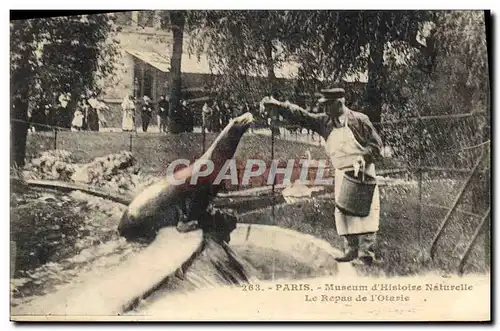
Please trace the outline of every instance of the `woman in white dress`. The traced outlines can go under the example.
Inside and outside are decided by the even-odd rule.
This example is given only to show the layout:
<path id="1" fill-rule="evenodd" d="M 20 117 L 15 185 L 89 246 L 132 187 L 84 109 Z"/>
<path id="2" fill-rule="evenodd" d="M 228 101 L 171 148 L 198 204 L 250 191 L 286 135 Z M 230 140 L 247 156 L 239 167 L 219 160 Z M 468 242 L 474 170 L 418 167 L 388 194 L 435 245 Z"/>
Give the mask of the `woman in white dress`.
<path id="1" fill-rule="evenodd" d="M 121 105 L 123 113 L 122 124 L 122 130 L 125 131 L 135 131 L 134 119 L 135 115 L 135 106 L 133 100 L 131 100 L 129 95 L 126 95 Z"/>
<path id="2" fill-rule="evenodd" d="M 74 114 L 74 117 L 72 121 L 72 126 L 71 131 L 81 131 L 83 126 L 83 123 L 84 115 L 80 109 L 77 109 Z"/>

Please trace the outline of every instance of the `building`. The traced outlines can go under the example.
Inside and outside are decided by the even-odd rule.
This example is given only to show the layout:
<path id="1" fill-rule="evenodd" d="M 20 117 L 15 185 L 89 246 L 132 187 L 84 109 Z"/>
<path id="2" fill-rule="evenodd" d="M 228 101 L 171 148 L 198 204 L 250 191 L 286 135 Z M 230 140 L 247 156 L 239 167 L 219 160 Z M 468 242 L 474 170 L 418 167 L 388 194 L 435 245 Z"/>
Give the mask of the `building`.
<path id="1" fill-rule="evenodd" d="M 127 93 L 139 97 L 146 95 L 155 100 L 169 91 L 169 81 L 170 59 L 173 40 L 172 34 L 167 28 L 165 30 L 158 11 L 133 11 L 116 13 L 117 21 L 120 26 L 121 30 L 116 37 L 119 43 L 120 56 L 116 64 L 115 77 L 108 82 L 104 91 L 105 99 L 110 100 L 121 100 Z M 199 58 L 188 53 L 189 36 L 186 36 L 183 45 L 183 52 L 181 68 L 182 72 L 182 86 L 184 91 L 198 91 L 207 86 L 212 75 L 207 57 L 203 55 Z M 281 78 L 293 78 L 298 72 L 298 67 L 294 64 L 276 70 L 276 77 Z"/>

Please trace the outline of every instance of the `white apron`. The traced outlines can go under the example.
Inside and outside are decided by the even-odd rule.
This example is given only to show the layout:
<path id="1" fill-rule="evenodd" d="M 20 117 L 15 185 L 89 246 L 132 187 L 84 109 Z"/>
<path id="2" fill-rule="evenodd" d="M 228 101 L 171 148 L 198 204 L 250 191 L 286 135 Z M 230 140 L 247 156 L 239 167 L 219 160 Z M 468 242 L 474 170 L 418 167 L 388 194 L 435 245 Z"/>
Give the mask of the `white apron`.
<path id="1" fill-rule="evenodd" d="M 343 179 L 344 172 L 353 169 L 353 164 L 357 157 L 365 155 L 369 152 L 364 147 L 359 144 L 350 128 L 347 125 L 348 122 L 346 117 L 344 126 L 340 128 L 334 128 L 328 137 L 325 148 L 335 169 L 335 199 L 338 200 Z M 364 217 L 353 216 L 343 214 L 337 207 L 335 210 L 335 220 L 338 235 L 357 234 L 371 232 L 377 232 L 379 228 L 380 208 L 380 195 L 378 186 L 376 186 L 373 196 L 370 212 L 368 216 Z M 376 177 L 375 168 L 375 164 L 366 164 L 366 174 Z"/>

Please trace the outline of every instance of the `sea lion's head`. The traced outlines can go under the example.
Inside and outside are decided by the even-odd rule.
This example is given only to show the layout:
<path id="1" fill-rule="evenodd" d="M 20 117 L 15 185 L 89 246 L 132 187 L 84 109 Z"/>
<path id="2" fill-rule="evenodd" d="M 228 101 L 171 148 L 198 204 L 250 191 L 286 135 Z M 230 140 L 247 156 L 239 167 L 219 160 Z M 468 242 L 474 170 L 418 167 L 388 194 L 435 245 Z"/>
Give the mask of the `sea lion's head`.
<path id="1" fill-rule="evenodd" d="M 205 173 L 208 165 L 204 163 L 208 160 L 212 162 L 213 169 L 208 175 L 206 174 L 197 178 L 196 184 L 202 191 L 210 191 L 212 196 L 216 194 L 220 185 L 220 181 L 214 185 L 214 181 L 217 177 L 221 169 L 226 165 L 228 160 L 233 159 L 239 145 L 241 138 L 250 127 L 254 121 L 253 115 L 249 112 L 248 112 L 230 120 L 226 126 L 219 134 L 204 154 L 193 165 L 194 172 L 201 171 Z"/>
<path id="2" fill-rule="evenodd" d="M 228 125 L 230 128 L 228 134 L 231 138 L 235 138 L 240 139 L 243 134 L 244 134 L 254 121 L 254 119 L 253 115 L 249 112 L 247 112 L 231 120 Z"/>
<path id="3" fill-rule="evenodd" d="M 217 170 L 226 160 L 233 158 L 242 137 L 254 121 L 253 115 L 249 112 L 241 115 L 230 120 L 226 126 L 212 144 L 205 154 L 203 155 L 201 159 L 211 159 L 214 163 Z"/>

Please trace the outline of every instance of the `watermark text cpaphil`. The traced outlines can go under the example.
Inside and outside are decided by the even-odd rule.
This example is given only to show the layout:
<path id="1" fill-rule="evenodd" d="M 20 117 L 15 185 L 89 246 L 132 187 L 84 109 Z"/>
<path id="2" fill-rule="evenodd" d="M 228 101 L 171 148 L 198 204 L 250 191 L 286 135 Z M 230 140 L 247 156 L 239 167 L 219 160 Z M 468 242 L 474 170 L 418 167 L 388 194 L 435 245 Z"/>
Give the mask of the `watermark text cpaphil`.
<path id="1" fill-rule="evenodd" d="M 228 159 L 223 162 L 219 162 L 208 159 L 199 159 L 192 163 L 186 159 L 179 159 L 175 160 L 168 165 L 165 174 L 170 185 L 183 185 L 187 184 L 194 185 L 202 184 L 208 182 L 214 185 L 218 185 L 224 182 L 234 185 L 245 186 L 251 185 L 252 181 L 258 180 L 269 185 L 279 182 L 286 185 L 298 180 L 303 184 L 312 185 L 333 185 L 333 178 L 328 176 L 328 162 L 324 160 L 296 159 L 264 161 L 266 160 L 254 158 L 239 162 L 235 159 Z"/>

